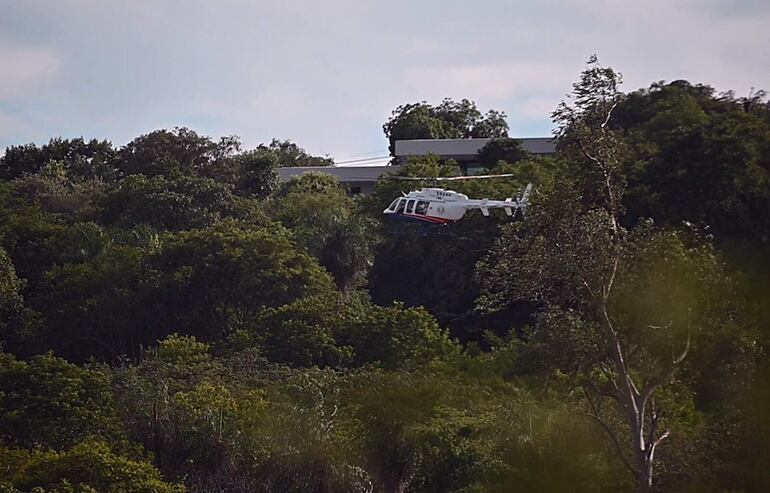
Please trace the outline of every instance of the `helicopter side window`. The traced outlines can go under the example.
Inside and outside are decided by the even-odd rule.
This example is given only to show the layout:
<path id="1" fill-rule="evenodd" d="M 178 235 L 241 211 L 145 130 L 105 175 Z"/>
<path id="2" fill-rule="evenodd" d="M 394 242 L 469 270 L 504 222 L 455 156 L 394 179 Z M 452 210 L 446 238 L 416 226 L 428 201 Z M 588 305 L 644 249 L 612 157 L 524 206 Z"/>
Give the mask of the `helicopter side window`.
<path id="1" fill-rule="evenodd" d="M 404 211 L 406 200 L 404 199 L 399 199 L 399 201 L 395 211 L 396 214 L 402 214 Z"/>
<path id="2" fill-rule="evenodd" d="M 422 215 L 426 215 L 428 210 L 429 202 L 427 201 L 418 201 L 416 205 L 415 212 L 417 214 Z"/>
<path id="3" fill-rule="evenodd" d="M 411 200 L 409 200 L 406 206 L 406 212 L 407 214 L 411 214 L 413 211 L 415 200 L 413 199 Z"/>
<path id="4" fill-rule="evenodd" d="M 395 211 L 396 207 L 399 202 L 400 199 L 396 199 L 389 205 L 388 210 L 391 211 Z"/>

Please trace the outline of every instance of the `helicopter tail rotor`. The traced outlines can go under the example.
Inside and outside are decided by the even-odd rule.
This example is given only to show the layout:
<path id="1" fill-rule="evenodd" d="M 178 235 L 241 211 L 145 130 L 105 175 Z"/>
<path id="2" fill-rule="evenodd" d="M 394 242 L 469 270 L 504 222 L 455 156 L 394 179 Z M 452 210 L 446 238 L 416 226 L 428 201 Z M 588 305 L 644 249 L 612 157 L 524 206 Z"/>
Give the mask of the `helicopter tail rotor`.
<path id="1" fill-rule="evenodd" d="M 529 197 L 530 197 L 533 185 L 530 182 L 526 187 L 520 198 L 515 200 L 509 197 L 504 200 L 505 204 L 503 207 L 507 216 L 513 216 L 514 209 L 521 209 L 523 214 L 529 203 Z"/>
<path id="2" fill-rule="evenodd" d="M 533 187 L 532 183 L 529 183 L 526 187 L 521 197 L 518 202 L 520 204 L 527 206 L 529 202 L 529 198 Z"/>

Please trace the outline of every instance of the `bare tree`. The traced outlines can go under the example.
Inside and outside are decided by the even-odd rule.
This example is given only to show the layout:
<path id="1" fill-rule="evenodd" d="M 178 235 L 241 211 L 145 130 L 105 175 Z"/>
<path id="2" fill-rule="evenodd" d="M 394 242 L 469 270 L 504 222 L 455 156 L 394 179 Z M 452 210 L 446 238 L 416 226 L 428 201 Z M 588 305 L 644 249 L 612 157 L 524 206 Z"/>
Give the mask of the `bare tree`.
<path id="1" fill-rule="evenodd" d="M 595 55 L 588 60 L 588 67 L 574 85 L 571 100 L 562 101 L 554 113 L 554 120 L 559 126 L 558 133 L 562 148 L 573 147 L 584 159 L 588 174 L 597 174 L 603 189 L 600 198 L 607 212 L 611 233 L 608 237 L 610 243 L 609 268 L 592 286 L 585 278 L 583 284 L 600 321 L 611 365 L 603 368 L 611 388 L 599 390 L 592 382 L 585 385 L 584 392 L 590 408 L 589 416 L 602 426 L 608 434 L 625 465 L 634 473 L 642 489 L 651 489 L 653 485 L 655 451 L 659 444 L 669 436 L 669 431 L 660 429 L 661 408 L 656 405 L 655 393 L 659 386 L 669 380 L 687 355 L 690 345 L 689 334 L 683 349 L 663 372 L 643 383 L 638 382 L 629 366 L 625 348 L 610 312 L 609 304 L 626 247 L 626 232 L 620 225 L 621 202 L 624 186 L 620 173 L 622 141 L 609 126 L 613 113 L 622 98 L 618 89 L 623 77 L 611 68 L 601 67 Z M 616 401 L 625 418 L 630 431 L 633 457 L 629 460 L 619 438 L 605 420 L 596 401 L 597 397 L 608 397 Z"/>
<path id="2" fill-rule="evenodd" d="M 520 298 L 537 301 L 550 316 L 542 316 L 543 323 L 562 324 L 549 339 L 560 347 L 551 354 L 550 364 L 570 367 L 579 378 L 589 417 L 605 430 L 620 460 L 632 472 L 642 492 L 653 489 L 656 450 L 670 435 L 658 397 L 661 388 L 670 383 L 690 351 L 690 333 L 701 322 L 697 314 L 700 276 L 715 269 L 718 263 L 708 249 L 689 248 L 677 233 L 641 225 L 629 231 L 621 223 L 624 182 L 621 167 L 624 150 L 622 138 L 611 128 L 613 113 L 621 101 L 621 74 L 599 65 L 596 57 L 592 57 L 572 92 L 553 114 L 562 151 L 573 161 L 573 179 L 536 198 L 524 223 L 508 227 L 488 258 L 477 268 L 484 290 L 479 307 L 494 310 Z M 574 319 L 581 321 L 575 341 L 559 340 L 568 336 L 562 329 Z M 577 354 L 565 363 L 564 350 Z M 678 292 L 686 292 L 689 297 L 678 299 Z"/>

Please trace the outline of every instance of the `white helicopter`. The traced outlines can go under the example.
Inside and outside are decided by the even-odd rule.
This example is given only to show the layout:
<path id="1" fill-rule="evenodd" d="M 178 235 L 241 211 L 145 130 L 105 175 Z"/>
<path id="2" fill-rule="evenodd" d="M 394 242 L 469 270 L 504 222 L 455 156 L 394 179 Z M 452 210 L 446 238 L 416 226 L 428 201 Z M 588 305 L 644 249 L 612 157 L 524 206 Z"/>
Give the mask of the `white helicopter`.
<path id="1" fill-rule="evenodd" d="M 484 216 L 489 216 L 489 209 L 498 208 L 503 208 L 508 216 L 512 216 L 515 210 L 524 211 L 528 205 L 532 187 L 531 182 L 526 187 L 521 197 L 517 199 L 507 198 L 505 200 L 469 199 L 467 195 L 451 190 L 446 190 L 442 188 L 425 188 L 407 193 L 402 197 L 395 199 L 383 212 L 388 218 L 405 220 L 442 225 L 455 222 L 461 219 L 467 211 L 474 209 L 480 210 Z M 435 178 L 389 177 L 391 179 L 410 180 L 447 181 L 509 177 L 511 174 L 501 174 Z"/>

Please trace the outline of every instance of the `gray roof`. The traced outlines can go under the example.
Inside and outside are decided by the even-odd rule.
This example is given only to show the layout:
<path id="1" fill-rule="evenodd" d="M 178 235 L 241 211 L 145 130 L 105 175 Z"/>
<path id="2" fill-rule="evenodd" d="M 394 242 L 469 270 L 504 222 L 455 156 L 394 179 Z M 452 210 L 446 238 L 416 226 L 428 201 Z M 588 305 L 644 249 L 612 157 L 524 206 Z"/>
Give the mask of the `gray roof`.
<path id="1" fill-rule="evenodd" d="M 476 139 L 444 139 L 400 140 L 395 143 L 395 156 L 402 158 L 413 155 L 434 154 L 447 159 L 451 158 L 460 161 L 466 161 L 473 160 L 481 148 L 492 139 L 486 138 Z M 382 175 L 398 172 L 400 166 L 329 166 L 327 167 L 285 167 L 277 168 L 279 180 L 283 181 L 310 172 L 318 172 L 330 174 L 335 177 L 338 181 L 346 183 L 375 183 Z M 539 137 L 537 138 L 525 138 L 519 139 L 526 150 L 534 154 L 551 154 L 555 152 L 555 140 L 550 137 Z"/>
<path id="2" fill-rule="evenodd" d="M 396 166 L 330 166 L 326 167 L 286 167 L 276 168 L 280 181 L 285 181 L 293 177 L 301 175 L 310 172 L 319 172 L 329 174 L 333 176 L 339 181 L 347 183 L 360 182 L 376 182 L 379 177 L 388 173 L 394 173 L 398 171 L 400 167 Z"/>
<path id="3" fill-rule="evenodd" d="M 482 147 L 492 139 L 486 138 L 476 138 L 474 139 L 436 139 L 402 140 L 395 142 L 395 156 L 400 157 L 419 155 L 434 154 L 448 159 L 465 160 L 470 160 L 474 158 Z M 534 154 L 553 154 L 556 150 L 556 141 L 551 137 L 519 138 L 524 149 Z"/>

